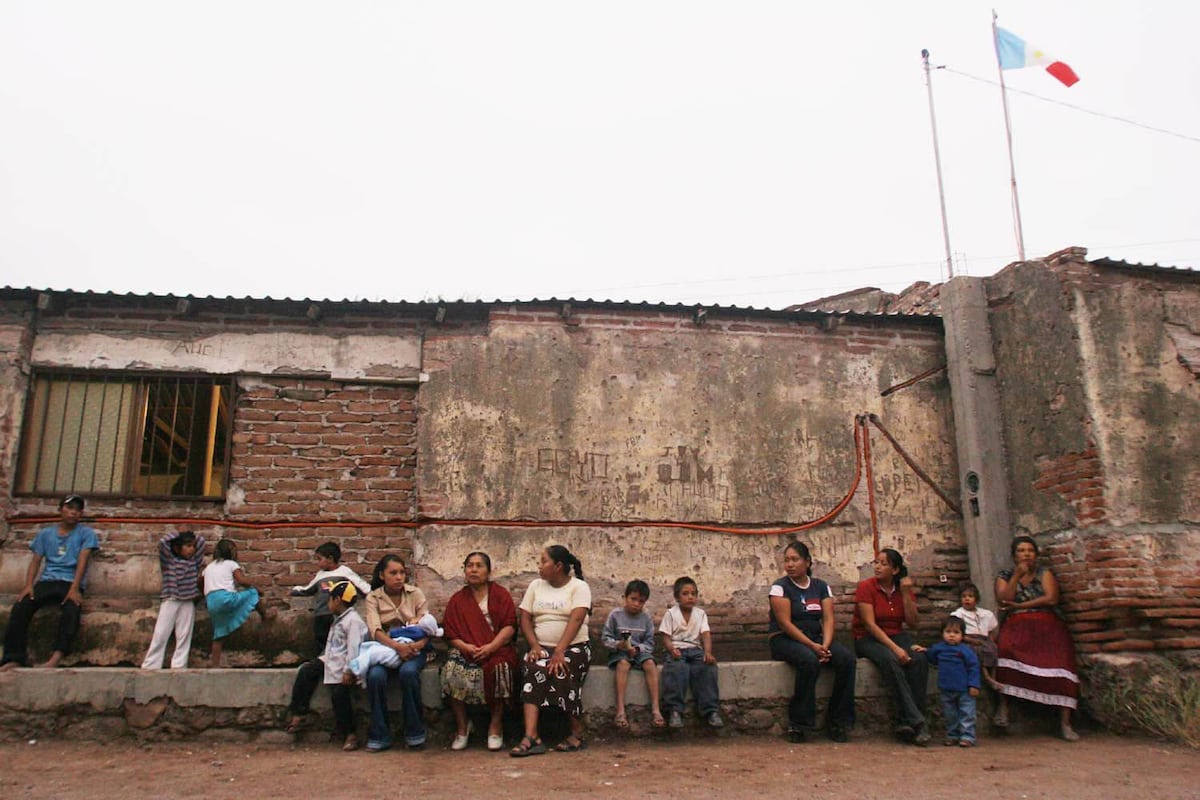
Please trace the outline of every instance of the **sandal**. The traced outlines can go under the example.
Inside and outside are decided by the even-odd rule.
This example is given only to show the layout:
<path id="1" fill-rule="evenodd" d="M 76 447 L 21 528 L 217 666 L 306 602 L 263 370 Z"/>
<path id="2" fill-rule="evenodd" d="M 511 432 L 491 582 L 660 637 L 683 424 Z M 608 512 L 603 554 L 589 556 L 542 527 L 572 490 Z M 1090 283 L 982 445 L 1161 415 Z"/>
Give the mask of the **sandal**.
<path id="1" fill-rule="evenodd" d="M 652 717 L 652 724 L 654 728 L 666 728 L 666 721 L 662 714 L 658 712 L 655 712 Z"/>
<path id="2" fill-rule="evenodd" d="M 306 717 L 302 716 L 293 716 L 290 720 L 285 730 L 288 735 L 295 735 L 308 727 L 308 723 Z"/>
<path id="3" fill-rule="evenodd" d="M 556 745 L 553 749 L 557 752 L 568 753 L 581 751 L 587 748 L 587 742 L 583 739 L 577 739 L 575 744 L 570 742 L 571 736 Z"/>
<path id="4" fill-rule="evenodd" d="M 545 745 L 540 739 L 534 739 L 528 736 L 524 736 L 519 743 L 510 752 L 511 757 L 518 758 L 536 755 L 544 754 L 548 751 Z"/>
<path id="5" fill-rule="evenodd" d="M 629 723 L 627 717 L 624 712 L 622 712 L 615 715 L 614 720 L 614 725 L 619 729 L 629 729 Z"/>
<path id="6" fill-rule="evenodd" d="M 359 742 L 355 734 L 349 734 L 344 741 L 342 748 L 343 751 L 348 752 L 359 750 Z"/>

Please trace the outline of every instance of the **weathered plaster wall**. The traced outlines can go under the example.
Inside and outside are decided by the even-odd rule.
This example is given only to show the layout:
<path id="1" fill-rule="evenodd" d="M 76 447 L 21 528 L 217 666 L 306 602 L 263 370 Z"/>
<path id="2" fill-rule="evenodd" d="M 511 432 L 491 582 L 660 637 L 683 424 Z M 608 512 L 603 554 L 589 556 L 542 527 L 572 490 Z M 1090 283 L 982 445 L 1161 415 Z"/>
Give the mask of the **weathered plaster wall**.
<path id="1" fill-rule="evenodd" d="M 790 536 L 752 536 L 644 526 L 608 528 L 577 525 L 592 521 L 793 524 L 821 517 L 847 492 L 856 474 L 852 424 L 856 413 L 876 412 L 941 486 L 957 490 L 947 385 L 940 376 L 882 399 L 880 390 L 943 363 L 940 327 L 887 320 L 849 322 L 827 331 L 814 321 L 711 317 L 698 327 L 687 313 L 574 311 L 565 321 L 555 308 L 495 308 L 488 324 L 470 334 L 426 335 L 424 364 L 430 380 L 421 388 L 418 468 L 421 512 L 440 518 L 574 522 L 560 528 L 423 530 L 416 534 L 416 560 L 449 590 L 458 585 L 461 557 L 472 548 L 489 549 L 501 579 L 518 590 L 532 577 L 539 549 L 556 541 L 578 550 L 597 598 L 597 626 L 631 577 L 645 577 L 652 585 L 651 605 L 661 614 L 674 577 L 689 573 L 699 581 L 703 601 L 733 648 L 761 646 L 766 587 L 781 574 L 778 553 Z M 960 520 L 921 483 L 878 436 L 872 453 L 882 541 L 903 549 L 934 586 L 939 576 L 965 574 Z M 849 592 L 873 556 L 865 484 L 844 516 L 802 536 L 812 544 L 820 575 Z"/>
<path id="2" fill-rule="evenodd" d="M 1200 391 L 1192 345 L 1200 335 L 1200 278 L 1194 274 L 1109 267 L 1088 263 L 1082 250 L 1067 250 L 1045 261 L 1012 266 L 989 281 L 998 370 L 1003 388 L 1003 420 L 1014 517 L 1018 531 L 1037 535 L 1058 577 L 1077 648 L 1086 658 L 1093 653 L 1149 651 L 1186 655 L 1200 649 L 1200 567 L 1193 556 L 1200 544 Z"/>

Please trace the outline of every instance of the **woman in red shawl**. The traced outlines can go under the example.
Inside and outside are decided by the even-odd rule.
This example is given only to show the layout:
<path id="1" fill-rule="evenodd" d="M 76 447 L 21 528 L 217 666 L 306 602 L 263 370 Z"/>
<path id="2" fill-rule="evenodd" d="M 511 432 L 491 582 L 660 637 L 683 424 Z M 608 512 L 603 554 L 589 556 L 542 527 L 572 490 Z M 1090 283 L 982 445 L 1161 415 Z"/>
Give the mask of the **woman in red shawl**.
<path id="1" fill-rule="evenodd" d="M 491 560 L 484 552 L 471 552 L 463 562 L 466 586 L 451 597 L 446 608 L 443 623 L 445 638 L 451 646 L 449 657 L 442 670 L 441 683 L 456 718 L 457 734 L 451 746 L 454 751 L 466 749 L 470 730 L 467 713 L 468 704 L 489 706 L 491 714 L 486 747 L 494 752 L 503 748 L 502 717 L 505 704 L 515 698 L 514 677 L 518 664 L 516 650 L 512 644 L 516 631 L 516 609 L 510 593 L 490 580 Z"/>

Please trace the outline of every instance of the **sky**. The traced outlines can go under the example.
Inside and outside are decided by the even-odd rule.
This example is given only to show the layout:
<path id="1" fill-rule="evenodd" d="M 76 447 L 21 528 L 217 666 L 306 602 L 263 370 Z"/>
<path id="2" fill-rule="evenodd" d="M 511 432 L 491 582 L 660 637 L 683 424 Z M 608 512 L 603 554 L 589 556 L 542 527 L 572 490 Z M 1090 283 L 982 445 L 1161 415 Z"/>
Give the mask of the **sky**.
<path id="1" fill-rule="evenodd" d="M 931 50 L 933 86 L 955 274 L 989 275 L 1016 259 L 1004 124 L 990 25 L 994 5 L 1002 26 L 1069 64 L 1082 80 L 1068 90 L 1040 68 L 1006 71 L 1026 252 L 1030 259 L 1075 245 L 1095 256 L 1200 268 L 1200 47 L 1200 6 L 1169 0 L 875 2 L 461 2 L 256 0 L 184 2 L 8 0 L 0 5 L 0 285 L 82 291 L 371 300 L 601 299 L 777 308 L 866 286 L 894 290 L 947 277 L 921 48 Z"/>

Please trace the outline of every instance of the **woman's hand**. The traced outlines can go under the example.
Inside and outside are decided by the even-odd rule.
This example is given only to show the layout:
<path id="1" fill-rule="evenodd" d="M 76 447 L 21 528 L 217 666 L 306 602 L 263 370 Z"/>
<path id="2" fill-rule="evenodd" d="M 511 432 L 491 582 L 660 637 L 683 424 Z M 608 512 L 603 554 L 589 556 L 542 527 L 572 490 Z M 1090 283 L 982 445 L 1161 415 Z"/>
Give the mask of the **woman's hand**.
<path id="1" fill-rule="evenodd" d="M 823 663 L 829 661 L 831 657 L 830 649 L 817 642 L 809 642 L 810 649 L 817 655 L 819 662 Z"/>
<path id="2" fill-rule="evenodd" d="M 567 669 L 565 657 L 565 652 L 561 647 L 556 647 L 549 660 L 547 667 L 548 671 L 558 677 L 564 677 L 567 673 Z"/>
<path id="3" fill-rule="evenodd" d="M 912 658 L 911 654 L 906 650 L 898 646 L 893 646 L 893 651 L 895 654 L 901 665 L 906 665 L 911 662 Z"/>
<path id="4" fill-rule="evenodd" d="M 548 654 L 546 652 L 540 645 L 531 645 L 525 657 L 527 662 L 532 663 L 546 658 Z"/>
<path id="5" fill-rule="evenodd" d="M 899 585 L 900 589 L 907 592 L 915 592 L 916 586 L 914 579 L 910 576 L 906 576 L 900 580 Z"/>
<path id="6" fill-rule="evenodd" d="M 487 659 L 495 652 L 496 647 L 491 643 L 481 646 L 475 646 L 472 661 L 481 662 Z"/>

